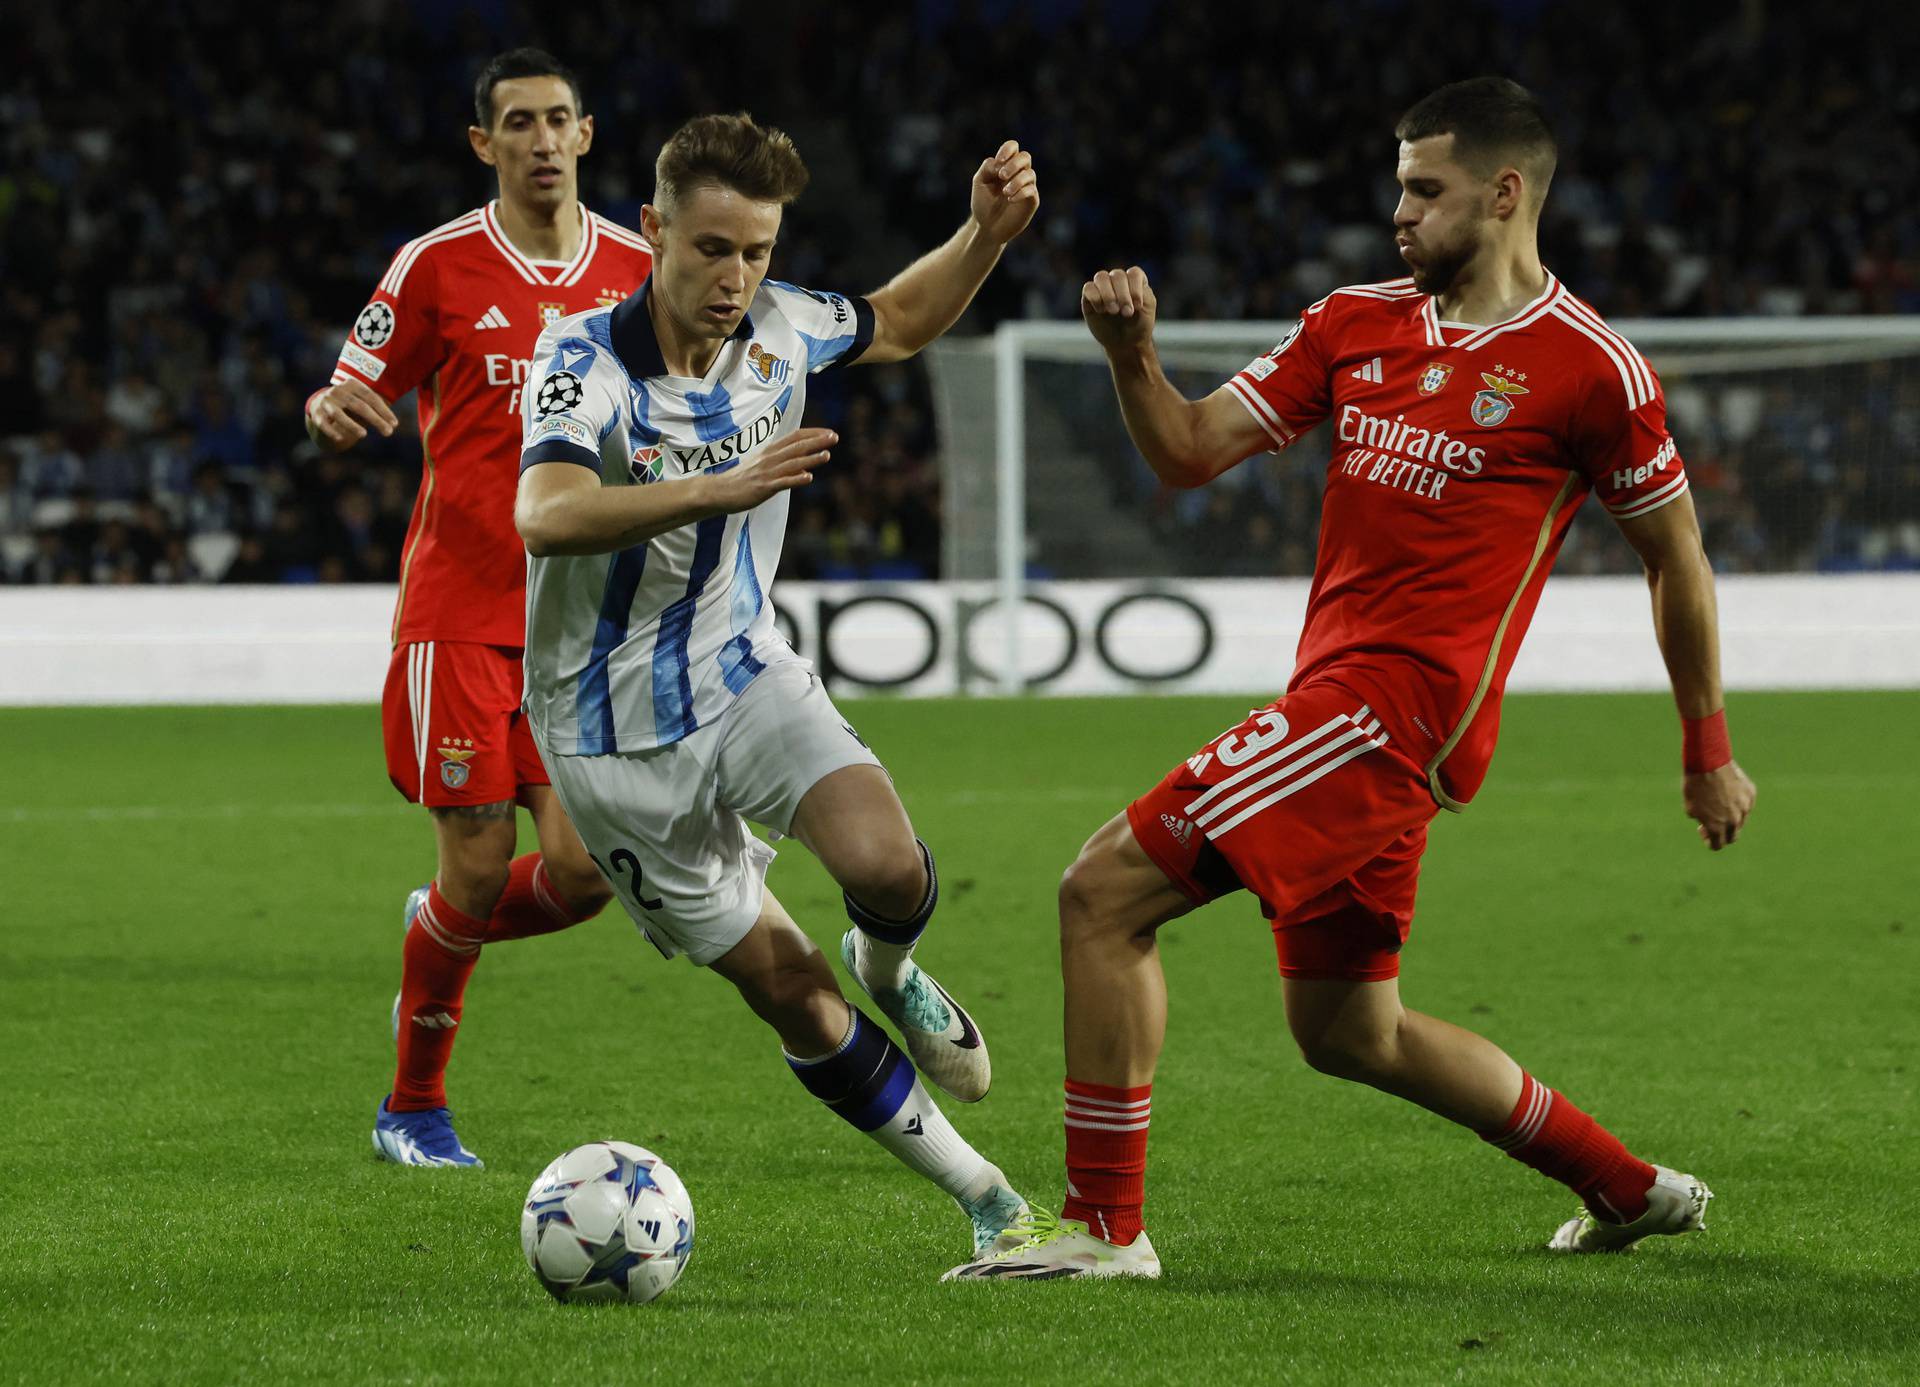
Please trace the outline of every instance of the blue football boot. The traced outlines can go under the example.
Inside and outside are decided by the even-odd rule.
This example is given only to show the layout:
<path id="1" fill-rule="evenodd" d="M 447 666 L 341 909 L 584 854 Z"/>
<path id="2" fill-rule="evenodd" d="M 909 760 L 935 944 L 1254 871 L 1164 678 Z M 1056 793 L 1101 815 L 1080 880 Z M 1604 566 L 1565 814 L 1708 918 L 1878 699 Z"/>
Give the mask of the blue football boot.
<path id="1" fill-rule="evenodd" d="M 377 1110 L 372 1139 L 377 1156 L 402 1165 L 483 1168 L 483 1161 L 462 1145 L 453 1127 L 449 1109 L 442 1107 L 422 1111 L 390 1112 L 384 1097 Z"/>

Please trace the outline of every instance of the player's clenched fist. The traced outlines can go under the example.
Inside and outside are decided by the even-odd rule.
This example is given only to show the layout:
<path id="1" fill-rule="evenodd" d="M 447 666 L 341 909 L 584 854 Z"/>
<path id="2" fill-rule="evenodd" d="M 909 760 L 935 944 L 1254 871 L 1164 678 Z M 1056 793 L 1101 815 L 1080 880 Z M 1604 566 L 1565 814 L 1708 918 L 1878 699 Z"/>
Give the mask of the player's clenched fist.
<path id="1" fill-rule="evenodd" d="M 734 513 L 747 510 L 776 494 L 811 482 L 813 470 L 829 460 L 831 446 L 839 440 L 833 431 L 817 428 L 800 430 L 771 447 L 751 466 L 740 466 L 718 475 L 708 474 L 709 501 L 718 513 Z"/>
<path id="2" fill-rule="evenodd" d="M 1098 271 L 1083 287 L 1080 310 L 1094 337 L 1105 348 L 1112 349 L 1146 342 L 1151 338 L 1155 319 L 1156 300 L 1144 270 L 1135 265 L 1131 268 Z"/>
<path id="3" fill-rule="evenodd" d="M 306 426 L 310 437 L 328 452 L 340 452 L 363 439 L 370 428 L 389 438 L 400 422 L 385 400 L 361 381 L 348 378 L 319 392 L 310 399 L 306 413 Z"/>
<path id="4" fill-rule="evenodd" d="M 1714 771 L 1686 775 L 1683 788 L 1683 800 L 1686 814 L 1697 821 L 1701 838 L 1715 852 L 1734 842 L 1751 811 L 1757 795 L 1756 787 L 1738 764 L 1731 761 Z"/>
<path id="5" fill-rule="evenodd" d="M 973 179 L 970 201 L 971 216 L 993 243 L 1003 245 L 1019 234 L 1031 221 L 1039 205 L 1037 178 L 1030 154 L 1021 150 L 1016 141 L 1008 140 L 990 157 L 982 162 Z"/>

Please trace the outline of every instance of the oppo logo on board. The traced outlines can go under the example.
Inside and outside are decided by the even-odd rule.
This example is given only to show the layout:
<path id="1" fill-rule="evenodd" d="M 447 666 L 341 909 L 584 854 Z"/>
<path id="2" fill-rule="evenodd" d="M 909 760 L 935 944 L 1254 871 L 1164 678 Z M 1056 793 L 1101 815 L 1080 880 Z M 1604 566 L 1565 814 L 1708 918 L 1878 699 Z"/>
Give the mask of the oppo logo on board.
<path id="1" fill-rule="evenodd" d="M 959 691 L 989 690 L 999 685 L 1004 659 L 1003 603 L 997 596 L 978 597 L 934 584 L 869 591 L 789 584 L 775 600 L 775 620 L 782 632 L 830 686 L 888 689 L 904 688 L 944 671 Z M 1020 609 L 1025 688 L 1045 690 L 1089 651 L 1102 670 L 1129 683 L 1150 686 L 1182 680 L 1204 667 L 1215 649 L 1215 623 L 1205 608 L 1188 595 L 1144 584 L 1109 597 L 1083 614 L 1039 590 L 1025 593 Z"/>

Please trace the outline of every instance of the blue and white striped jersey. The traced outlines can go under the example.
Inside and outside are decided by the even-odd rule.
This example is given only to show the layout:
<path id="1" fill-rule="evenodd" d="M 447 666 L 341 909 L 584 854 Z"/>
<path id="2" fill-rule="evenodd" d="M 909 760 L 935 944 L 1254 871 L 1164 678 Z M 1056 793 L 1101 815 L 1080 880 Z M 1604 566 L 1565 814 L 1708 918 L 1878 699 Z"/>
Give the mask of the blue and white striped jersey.
<path id="1" fill-rule="evenodd" d="M 618 553 L 529 559 L 524 702 L 544 752 L 593 756 L 670 745 L 718 717 L 769 662 L 795 657 L 775 627 L 767 596 L 784 541 L 790 497 L 784 491 L 745 513 L 711 517 Z M 668 375 L 646 306 L 649 284 L 621 303 L 562 319 L 542 332 L 533 357 L 532 386 L 524 395 L 522 467 L 561 460 L 592 467 L 606 486 L 640 485 L 755 464 L 755 454 L 800 427 L 808 374 L 857 359 L 872 340 L 873 312 L 865 300 L 765 280 L 704 380 Z"/>

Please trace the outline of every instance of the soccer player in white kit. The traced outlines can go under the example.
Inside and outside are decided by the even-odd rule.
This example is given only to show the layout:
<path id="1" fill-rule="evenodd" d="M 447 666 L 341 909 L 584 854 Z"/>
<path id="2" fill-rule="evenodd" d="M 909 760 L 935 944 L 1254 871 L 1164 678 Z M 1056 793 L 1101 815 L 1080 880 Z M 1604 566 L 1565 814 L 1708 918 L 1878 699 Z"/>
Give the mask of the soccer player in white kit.
<path id="1" fill-rule="evenodd" d="M 799 429 L 809 374 L 854 363 L 902 361 L 950 328 L 1039 203 L 1030 157 L 1009 140 L 973 176 L 969 219 L 955 235 L 865 299 L 798 288 L 765 278 L 784 210 L 808 179 L 790 139 L 739 114 L 692 119 L 663 146 L 641 227 L 656 256 L 650 279 L 621 304 L 564 318 L 543 332 L 533 359 L 515 520 L 530 557 L 525 709 L 561 801 L 624 906 L 659 950 L 714 968 L 779 1035 L 789 1064 L 808 1091 L 962 1204 L 984 1249 L 1027 1207 L 1002 1174 L 953 1131 L 913 1067 L 963 1102 L 984 1097 L 990 1076 L 986 1047 L 973 1020 L 911 957 L 938 899 L 937 874 L 885 772 L 775 626 L 767 594 L 780 556 L 792 488 L 809 482 L 837 439 L 826 429 Z M 853 927 L 841 942 L 847 968 L 900 1033 L 911 1058 L 842 995 L 827 960 L 763 885 L 773 851 L 749 832 L 747 819 L 806 844 L 842 887 Z"/>

